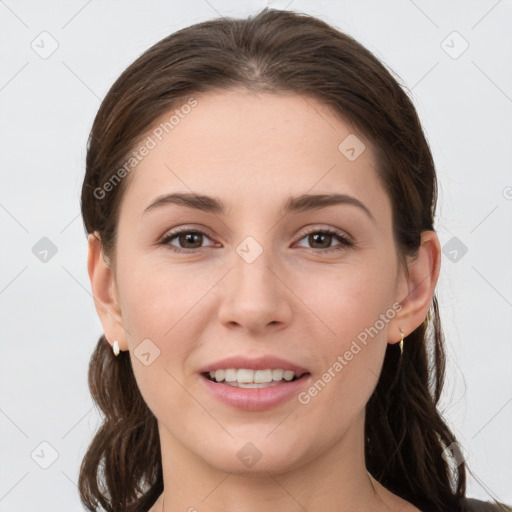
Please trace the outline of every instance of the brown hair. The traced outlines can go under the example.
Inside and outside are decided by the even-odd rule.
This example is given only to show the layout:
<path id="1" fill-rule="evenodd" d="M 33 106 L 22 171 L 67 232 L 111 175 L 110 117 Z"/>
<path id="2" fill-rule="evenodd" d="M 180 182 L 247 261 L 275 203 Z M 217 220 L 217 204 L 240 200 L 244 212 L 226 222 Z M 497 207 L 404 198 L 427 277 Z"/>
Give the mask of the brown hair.
<path id="1" fill-rule="evenodd" d="M 415 254 L 420 244 L 421 231 L 432 229 L 437 196 L 436 175 L 432 156 L 413 104 L 397 81 L 375 56 L 352 38 L 317 18 L 304 14 L 265 8 L 257 15 L 243 19 L 221 18 L 196 24 L 173 33 L 150 48 L 125 70 L 111 88 L 101 105 L 90 133 L 81 201 L 84 224 L 88 233 L 99 231 L 107 256 L 114 251 L 118 208 L 127 179 L 110 188 L 106 199 L 97 193 L 125 163 L 129 154 L 159 116 L 184 103 L 191 95 L 240 87 L 259 92 L 291 92 L 320 100 L 372 141 L 379 168 L 378 172 L 392 201 L 395 242 L 402 256 Z M 461 510 L 465 491 L 465 463 L 458 464 L 448 448 L 456 440 L 437 409 L 443 385 L 445 358 L 437 301 L 434 295 L 429 325 L 422 324 L 407 337 L 402 358 L 397 344 L 388 346 L 379 382 L 366 407 L 365 446 L 366 465 L 371 474 L 388 489 L 425 511 Z M 89 386 L 94 399 L 104 414 L 104 421 L 91 443 L 81 465 L 79 488 L 82 502 L 90 510 L 96 510 L 99 503 L 107 511 L 147 511 L 164 489 L 157 422 L 140 395 L 132 370 L 129 353 L 121 353 L 116 359 L 103 335 L 90 359 Z"/>

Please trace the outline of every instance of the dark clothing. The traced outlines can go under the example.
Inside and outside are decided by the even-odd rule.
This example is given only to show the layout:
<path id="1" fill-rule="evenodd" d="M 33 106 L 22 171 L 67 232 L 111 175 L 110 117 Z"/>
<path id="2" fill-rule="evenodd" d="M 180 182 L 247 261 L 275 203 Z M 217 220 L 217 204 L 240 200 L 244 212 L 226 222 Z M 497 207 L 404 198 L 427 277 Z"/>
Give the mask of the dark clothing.
<path id="1" fill-rule="evenodd" d="M 512 510 L 512 508 L 506 507 L 501 508 L 500 506 L 494 503 L 479 500 L 470 498 L 466 498 L 464 503 L 466 506 L 465 511 L 470 512 L 501 512 L 504 510 Z"/>
<path id="2" fill-rule="evenodd" d="M 477 499 L 471 498 L 464 498 L 457 508 L 457 512 L 463 511 L 464 512 L 512 512 L 512 508 L 508 505 L 499 505 L 493 502 L 483 501 Z M 421 508 L 421 512 L 432 512 L 432 509 Z M 456 512 L 453 510 L 449 510 L 447 508 L 445 512 Z M 436 507 L 436 511 L 438 510 Z"/>

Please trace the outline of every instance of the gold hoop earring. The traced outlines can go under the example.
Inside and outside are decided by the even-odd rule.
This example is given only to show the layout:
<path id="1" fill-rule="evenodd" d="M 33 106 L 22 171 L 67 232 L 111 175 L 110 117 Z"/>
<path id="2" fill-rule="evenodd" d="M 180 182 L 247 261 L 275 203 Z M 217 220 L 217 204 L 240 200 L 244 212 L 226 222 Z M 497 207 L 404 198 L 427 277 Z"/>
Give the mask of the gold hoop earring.
<path id="1" fill-rule="evenodd" d="M 118 356 L 120 352 L 119 345 L 118 341 L 116 340 L 113 345 L 112 349 L 114 354 L 116 357 Z"/>
<path id="2" fill-rule="evenodd" d="M 428 310 L 426 317 L 424 321 L 424 325 L 425 327 L 429 324 L 431 317 L 432 312 L 432 308 L 430 307 Z"/>
<path id="3" fill-rule="evenodd" d="M 403 350 L 404 334 L 402 329 L 400 327 L 401 339 L 399 343 L 400 351 L 401 355 L 403 354 Z"/>

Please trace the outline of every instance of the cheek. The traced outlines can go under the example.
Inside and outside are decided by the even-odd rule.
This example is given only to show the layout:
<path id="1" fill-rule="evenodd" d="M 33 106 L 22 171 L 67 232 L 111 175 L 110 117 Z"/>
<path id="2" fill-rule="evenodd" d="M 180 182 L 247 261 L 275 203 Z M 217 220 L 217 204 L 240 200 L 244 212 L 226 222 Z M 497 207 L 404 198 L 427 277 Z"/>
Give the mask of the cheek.
<path id="1" fill-rule="evenodd" d="M 329 346 L 338 345 L 341 350 L 346 343 L 359 337 L 364 340 L 366 329 L 371 329 L 373 334 L 372 339 L 382 334 L 385 338 L 388 322 L 394 315 L 393 311 L 387 311 L 392 308 L 394 297 L 394 281 L 395 277 L 388 267 L 386 271 L 382 271 L 377 265 L 362 266 L 358 267 L 354 265 L 315 278 L 308 277 L 304 284 L 302 293 L 306 293 L 307 288 L 317 291 L 313 293 L 308 292 L 312 299 L 312 308 L 324 322 L 329 331 Z M 387 316 L 383 324 L 381 315 Z M 378 334 L 371 328 L 376 325 Z"/>
<path id="2" fill-rule="evenodd" d="M 316 280 L 316 284 L 323 283 L 323 287 L 315 292 L 311 307 L 322 321 L 324 335 L 317 337 L 315 352 L 322 354 L 322 364 L 311 385 L 299 399 L 300 403 L 319 413 L 312 416 L 320 418 L 322 409 L 329 403 L 329 415 L 344 418 L 352 417 L 364 408 L 377 383 L 387 345 L 387 334 L 389 324 L 396 315 L 397 306 L 394 302 L 393 288 L 395 276 L 388 269 L 385 273 L 380 265 L 376 264 L 371 266 L 346 268 L 339 272 L 336 278 Z"/>
<path id="3" fill-rule="evenodd" d="M 291 341 L 301 339 L 300 352 L 310 357 L 315 375 L 311 385 L 298 400 L 298 414 L 306 414 L 310 423 L 318 422 L 318 428 L 331 436 L 336 436 L 342 424 L 348 423 L 363 409 L 377 382 L 386 346 L 387 323 L 391 318 L 392 295 L 394 274 L 388 270 L 384 271 L 381 257 L 370 264 L 366 261 L 343 265 L 322 265 L 318 262 L 303 263 L 298 267 L 287 267 L 279 276 L 289 286 L 290 291 L 276 279 L 276 291 L 281 300 L 289 302 L 293 315 L 287 328 Z M 194 406 L 178 382 L 186 382 L 194 370 L 191 360 L 197 354 L 217 349 L 209 340 L 218 338 L 221 327 L 216 320 L 220 308 L 227 295 L 237 293 L 237 283 L 229 279 L 216 288 L 229 266 L 220 268 L 203 262 L 170 265 L 164 258 L 143 257 L 123 260 L 118 269 L 121 305 L 127 330 L 135 377 L 146 403 L 158 418 L 171 402 L 172 409 L 182 411 L 181 419 L 168 420 L 178 428 L 185 421 L 186 411 L 193 410 Z M 150 340 L 157 348 L 158 355 L 149 366 L 139 359 L 143 340 Z M 326 415 L 335 420 L 330 428 L 325 426 Z"/>
<path id="4" fill-rule="evenodd" d="M 156 256 L 124 259 L 118 268 L 118 278 L 123 319 L 129 335 L 130 349 L 135 349 L 145 338 L 153 341 L 174 366 L 202 341 L 201 331 L 209 324 L 215 326 L 216 316 L 227 294 L 237 294 L 237 283 L 228 277 L 226 283 L 219 282 L 228 269 L 199 261 L 195 263 L 170 264 L 160 255 Z M 304 346 L 305 352 L 312 350 L 324 366 L 351 348 L 352 341 L 368 342 L 365 348 L 386 337 L 387 325 L 378 320 L 392 305 L 393 273 L 382 269 L 382 257 L 378 264 L 366 264 L 356 263 L 343 265 L 323 264 L 312 261 L 280 271 L 286 288 L 276 279 L 276 292 L 282 301 L 287 301 L 294 313 L 287 328 L 290 335 L 305 330 L 309 334 L 300 338 L 313 340 L 310 347 Z"/>
<path id="5" fill-rule="evenodd" d="M 168 265 L 160 258 L 156 262 L 154 258 L 134 258 L 130 261 L 126 260 L 123 265 L 119 267 L 118 278 L 122 285 L 120 289 L 121 305 L 124 320 L 128 331 L 139 337 L 143 336 L 153 339 L 161 344 L 171 339 L 181 328 L 181 323 L 196 315 L 196 309 L 205 293 L 215 284 L 214 276 L 179 265 Z M 136 343 L 136 338 L 131 340 Z"/>
<path id="6" fill-rule="evenodd" d="M 177 382 L 183 382 L 183 374 L 193 371 L 188 359 L 199 343 L 202 326 L 199 317 L 201 313 L 201 298 L 215 281 L 212 277 L 201 276 L 189 271 L 185 272 L 177 266 L 173 268 L 146 259 L 126 258 L 118 267 L 119 294 L 124 325 L 126 330 L 134 374 L 143 398 L 155 415 L 162 406 L 172 396 L 173 407 L 179 408 L 186 404 L 186 394 Z"/>

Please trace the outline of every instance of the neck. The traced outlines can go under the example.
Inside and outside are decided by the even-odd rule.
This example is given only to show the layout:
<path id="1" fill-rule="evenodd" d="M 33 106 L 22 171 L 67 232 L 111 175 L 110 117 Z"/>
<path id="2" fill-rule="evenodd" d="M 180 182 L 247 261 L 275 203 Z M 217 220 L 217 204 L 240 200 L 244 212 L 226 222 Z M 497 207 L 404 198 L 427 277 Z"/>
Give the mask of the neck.
<path id="1" fill-rule="evenodd" d="M 155 506 L 154 512 L 173 512 L 179 510 L 194 512 L 207 508 L 209 512 L 257 512 L 275 509 L 285 512 L 297 512 L 305 510 L 320 510 L 342 512 L 352 512 L 356 510 L 364 510 L 369 512 L 391 510 L 388 506 L 391 494 L 372 478 L 366 469 L 364 461 L 364 414 L 336 444 L 326 444 L 327 448 L 323 453 L 316 453 L 297 461 L 288 468 L 277 470 L 270 460 L 265 465 L 256 463 L 249 471 L 239 472 L 219 469 L 185 448 L 165 427 L 159 425 L 165 491 Z"/>

